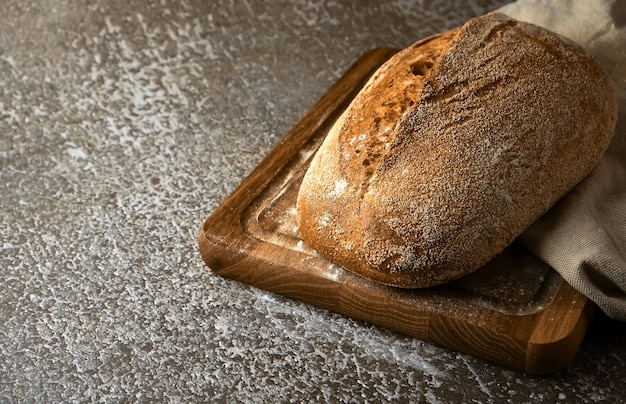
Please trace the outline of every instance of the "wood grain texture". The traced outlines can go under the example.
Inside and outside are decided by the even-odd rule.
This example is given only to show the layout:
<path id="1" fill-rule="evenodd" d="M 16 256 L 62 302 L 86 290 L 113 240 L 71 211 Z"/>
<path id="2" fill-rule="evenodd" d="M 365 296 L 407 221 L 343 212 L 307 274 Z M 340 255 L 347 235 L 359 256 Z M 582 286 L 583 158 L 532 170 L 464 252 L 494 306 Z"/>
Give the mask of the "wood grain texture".
<path id="1" fill-rule="evenodd" d="M 545 374 L 566 366 L 574 356 L 588 326 L 593 310 L 593 304 L 563 281 L 553 270 L 515 243 L 502 254 L 473 274 L 447 285 L 417 290 L 397 289 L 370 281 L 332 263 L 308 246 L 299 238 L 295 205 L 299 184 L 312 157 L 334 122 L 372 73 L 396 51 L 392 49 L 381 48 L 365 53 L 311 109 L 218 208 L 206 220 L 199 234 L 200 252 L 208 267 L 217 274 L 354 318 L 534 374 Z"/>

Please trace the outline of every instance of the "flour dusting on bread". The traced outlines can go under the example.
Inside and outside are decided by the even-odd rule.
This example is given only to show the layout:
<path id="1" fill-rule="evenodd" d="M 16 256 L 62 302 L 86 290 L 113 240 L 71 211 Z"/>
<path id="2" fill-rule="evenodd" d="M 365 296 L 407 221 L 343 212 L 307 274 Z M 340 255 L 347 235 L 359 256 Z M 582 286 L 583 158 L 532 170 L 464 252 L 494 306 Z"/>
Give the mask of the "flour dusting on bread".
<path id="1" fill-rule="evenodd" d="M 402 287 L 423 287 L 446 282 L 476 270 L 504 249 L 518 235 L 591 171 L 608 145 L 616 120 L 615 94 L 608 75 L 590 55 L 574 43 L 547 30 L 494 13 L 468 21 L 463 27 L 418 42 L 401 51 L 380 67 L 333 126 L 305 176 L 297 199 L 301 237 L 332 261 L 374 280 Z"/>

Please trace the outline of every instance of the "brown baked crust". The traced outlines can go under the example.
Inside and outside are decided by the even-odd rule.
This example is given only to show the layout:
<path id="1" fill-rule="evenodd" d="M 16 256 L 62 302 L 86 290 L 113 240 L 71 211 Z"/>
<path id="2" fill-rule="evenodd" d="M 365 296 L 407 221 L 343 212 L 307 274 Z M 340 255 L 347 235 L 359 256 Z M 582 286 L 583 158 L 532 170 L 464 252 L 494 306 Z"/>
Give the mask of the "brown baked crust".
<path id="1" fill-rule="evenodd" d="M 578 45 L 545 29 L 512 19 L 500 13 L 493 13 L 468 21 L 462 28 L 418 42 L 394 56 L 374 75 L 331 129 L 305 176 L 298 195 L 299 228 L 303 239 L 331 260 L 372 280 L 401 287 L 425 287 L 447 282 L 474 271 L 496 255 L 591 171 L 610 142 L 617 115 L 616 96 L 608 75 L 596 61 Z"/>

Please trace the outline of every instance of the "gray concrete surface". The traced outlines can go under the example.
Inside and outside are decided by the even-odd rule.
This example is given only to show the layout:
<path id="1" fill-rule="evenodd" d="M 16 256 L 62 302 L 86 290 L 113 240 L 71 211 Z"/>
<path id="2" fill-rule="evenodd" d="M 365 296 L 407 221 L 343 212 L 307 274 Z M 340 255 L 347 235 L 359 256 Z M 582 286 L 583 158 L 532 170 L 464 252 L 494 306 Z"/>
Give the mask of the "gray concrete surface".
<path id="1" fill-rule="evenodd" d="M 504 1 L 340 1 L 61 0 L 3 0 L 0 7 L 0 402 L 388 402 L 618 402 L 626 398 L 626 326 L 598 315 L 571 366 L 549 377 L 533 377 L 212 275 L 199 257 L 196 238 L 202 222 L 361 53 L 376 46 L 405 46 L 418 39 L 455 26 L 469 18 L 500 6 Z"/>

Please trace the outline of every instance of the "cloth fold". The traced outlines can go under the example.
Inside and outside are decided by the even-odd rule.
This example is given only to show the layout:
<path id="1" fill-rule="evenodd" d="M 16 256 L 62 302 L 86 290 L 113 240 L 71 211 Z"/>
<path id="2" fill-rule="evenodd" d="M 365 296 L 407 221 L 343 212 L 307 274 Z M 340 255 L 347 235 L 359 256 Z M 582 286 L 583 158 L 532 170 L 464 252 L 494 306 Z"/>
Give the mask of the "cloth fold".
<path id="1" fill-rule="evenodd" d="M 542 26 L 569 38 L 583 46 L 599 60 L 610 74 L 617 90 L 619 107 L 617 125 L 611 144 L 592 173 L 579 184 L 541 218 L 527 229 L 520 239 L 535 255 L 550 265 L 572 286 L 595 302 L 607 315 L 617 320 L 626 321 L 626 0 L 596 0 L 590 1 L 560 0 L 519 0 L 499 10 L 514 18 Z"/>

